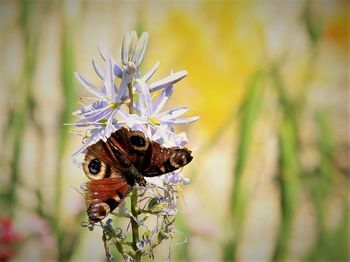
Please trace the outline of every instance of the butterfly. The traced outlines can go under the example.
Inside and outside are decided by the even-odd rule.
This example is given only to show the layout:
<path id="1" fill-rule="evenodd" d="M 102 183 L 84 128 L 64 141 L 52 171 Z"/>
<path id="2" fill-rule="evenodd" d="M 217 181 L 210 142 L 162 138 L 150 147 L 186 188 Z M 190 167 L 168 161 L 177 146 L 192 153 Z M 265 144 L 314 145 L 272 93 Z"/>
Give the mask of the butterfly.
<path id="1" fill-rule="evenodd" d="M 140 131 L 133 131 L 127 128 L 123 127 L 112 133 L 106 141 L 100 140 L 88 147 L 83 163 L 83 168 L 85 175 L 92 181 L 86 182 L 85 196 L 87 207 L 87 213 L 90 223 L 100 222 L 122 202 L 128 196 L 136 182 L 141 186 L 146 186 L 146 181 L 144 177 L 150 177 L 159 176 L 176 170 L 190 163 L 193 158 L 189 149 L 177 147 L 163 147 L 157 141 L 152 141 Z"/>

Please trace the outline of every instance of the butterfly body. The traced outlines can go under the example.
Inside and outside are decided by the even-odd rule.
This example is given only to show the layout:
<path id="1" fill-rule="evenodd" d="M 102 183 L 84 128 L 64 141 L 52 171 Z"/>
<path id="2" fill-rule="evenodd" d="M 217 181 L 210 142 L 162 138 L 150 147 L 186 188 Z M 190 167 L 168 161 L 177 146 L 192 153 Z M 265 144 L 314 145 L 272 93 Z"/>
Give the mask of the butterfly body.
<path id="1" fill-rule="evenodd" d="M 162 146 L 158 143 L 149 139 L 141 131 L 132 131 L 124 127 L 122 127 L 112 134 L 106 141 L 100 140 L 96 143 L 88 147 L 83 164 L 83 170 L 87 177 L 92 180 L 87 183 L 85 196 L 88 208 L 87 211 L 90 222 L 99 222 L 115 209 L 119 204 L 130 192 L 136 183 L 142 186 L 146 185 L 145 177 L 159 176 L 176 170 L 186 165 L 192 160 L 191 151 L 186 148 L 173 147 L 167 148 Z"/>

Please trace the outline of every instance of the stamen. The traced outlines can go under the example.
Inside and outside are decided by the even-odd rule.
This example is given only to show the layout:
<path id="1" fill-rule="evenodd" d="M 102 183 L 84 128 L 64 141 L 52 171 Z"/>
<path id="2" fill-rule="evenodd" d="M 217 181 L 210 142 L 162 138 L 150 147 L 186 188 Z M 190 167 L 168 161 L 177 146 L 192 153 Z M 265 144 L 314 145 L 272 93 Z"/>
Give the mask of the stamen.
<path id="1" fill-rule="evenodd" d="M 159 121 L 155 118 L 151 116 L 150 118 L 149 116 L 149 122 L 155 125 L 160 125 Z"/>

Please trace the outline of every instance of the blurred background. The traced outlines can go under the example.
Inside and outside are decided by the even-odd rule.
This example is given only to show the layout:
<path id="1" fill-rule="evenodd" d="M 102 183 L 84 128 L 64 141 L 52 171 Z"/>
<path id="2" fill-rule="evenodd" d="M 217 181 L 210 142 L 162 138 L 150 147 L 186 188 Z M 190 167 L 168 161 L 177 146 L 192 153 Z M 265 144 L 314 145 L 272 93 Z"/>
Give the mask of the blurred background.
<path id="1" fill-rule="evenodd" d="M 186 131 L 195 157 L 191 165 L 184 169 L 184 175 L 191 178 L 192 184 L 183 187 L 184 201 L 180 201 L 176 227 L 188 237 L 188 242 L 173 249 L 174 261 L 332 261 L 349 261 L 349 208 L 348 193 L 350 174 L 349 149 L 349 1 L 342 0 L 286 1 L 92 1 L 0 1 L 0 139 L 2 147 L 0 161 L 0 260 L 29 261 L 64 261 L 71 260 L 104 261 L 104 252 L 100 230 L 90 232 L 79 225 L 86 218 L 84 198 L 74 189 L 86 180 L 83 172 L 72 164 L 69 156 L 81 145 L 81 139 L 70 133 L 63 123 L 76 121 L 70 114 L 79 107 L 79 97 L 87 94 L 72 74 L 77 71 L 98 86 L 99 82 L 91 63 L 91 58 L 99 58 L 98 45 L 103 43 L 119 62 L 123 32 L 133 30 L 149 32 L 150 37 L 142 71 L 146 73 L 158 59 L 162 63 L 153 80 L 167 76 L 170 71 L 188 70 L 188 76 L 177 85 L 174 95 L 168 106 L 187 105 L 191 107 L 189 115 L 200 115 L 200 121 L 177 131 Z M 156 260 L 163 260 L 167 250 L 156 249 Z"/>

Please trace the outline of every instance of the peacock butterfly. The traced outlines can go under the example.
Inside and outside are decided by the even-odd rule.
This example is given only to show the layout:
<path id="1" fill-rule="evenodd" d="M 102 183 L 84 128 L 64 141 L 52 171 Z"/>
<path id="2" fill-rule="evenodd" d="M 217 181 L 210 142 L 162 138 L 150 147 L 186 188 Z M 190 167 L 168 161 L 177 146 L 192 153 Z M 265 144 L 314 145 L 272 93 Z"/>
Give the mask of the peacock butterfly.
<path id="1" fill-rule="evenodd" d="M 167 148 L 154 141 L 152 141 L 140 131 L 133 131 L 123 127 L 112 133 L 106 142 L 100 140 L 96 143 L 88 147 L 83 164 L 83 169 L 86 176 L 92 180 L 86 183 L 85 196 L 87 207 L 87 214 L 91 223 L 95 223 L 101 221 L 121 203 L 125 197 L 129 194 L 136 182 L 143 187 L 146 183 L 145 177 L 159 176 L 176 170 L 188 164 L 192 160 L 191 151 L 186 148 L 173 147 Z"/>

